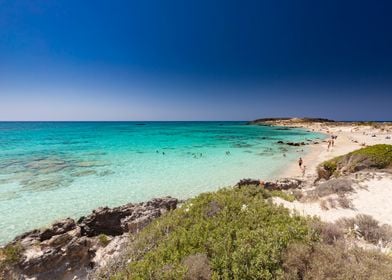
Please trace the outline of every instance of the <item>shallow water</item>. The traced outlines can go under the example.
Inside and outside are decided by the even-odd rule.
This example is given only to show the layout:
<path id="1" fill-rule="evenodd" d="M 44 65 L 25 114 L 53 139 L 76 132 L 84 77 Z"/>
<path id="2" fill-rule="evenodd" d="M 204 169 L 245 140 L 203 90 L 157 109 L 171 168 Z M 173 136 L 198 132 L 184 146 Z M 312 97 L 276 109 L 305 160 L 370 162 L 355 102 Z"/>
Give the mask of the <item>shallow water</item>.
<path id="1" fill-rule="evenodd" d="M 0 243 L 4 243 L 22 232 L 50 224 L 53 220 L 70 216 L 76 218 L 89 212 L 99 206 L 114 206 L 130 202 L 144 201 L 156 197 L 169 195 L 181 198 L 186 198 L 205 191 L 215 190 L 221 187 L 231 185 L 246 177 L 267 179 L 276 176 L 277 172 L 294 160 L 303 147 L 292 147 L 276 144 L 278 140 L 289 141 L 304 141 L 318 138 L 323 136 L 297 129 L 283 130 L 278 128 L 258 126 L 248 126 L 241 122 L 62 122 L 58 123 L 46 122 L 0 122 Z"/>

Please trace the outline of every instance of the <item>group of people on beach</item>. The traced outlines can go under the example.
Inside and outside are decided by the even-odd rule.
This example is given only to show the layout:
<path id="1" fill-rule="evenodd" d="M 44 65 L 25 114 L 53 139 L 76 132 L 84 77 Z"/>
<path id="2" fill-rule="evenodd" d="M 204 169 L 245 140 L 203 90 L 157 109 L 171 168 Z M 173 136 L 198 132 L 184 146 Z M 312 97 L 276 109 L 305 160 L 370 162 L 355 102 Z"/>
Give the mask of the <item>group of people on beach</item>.
<path id="1" fill-rule="evenodd" d="M 331 137 L 328 141 L 328 145 L 327 149 L 329 152 L 330 148 L 334 147 L 335 141 L 337 139 L 337 135 L 331 135 Z"/>
<path id="2" fill-rule="evenodd" d="M 298 163 L 299 167 L 302 172 L 302 177 L 304 177 L 306 172 L 306 165 L 305 167 L 304 162 L 301 156 L 298 161 Z M 335 140 L 336 140 L 338 136 L 336 135 L 331 135 L 331 137 L 328 141 L 328 152 L 332 146 L 333 148 L 335 144 Z"/>

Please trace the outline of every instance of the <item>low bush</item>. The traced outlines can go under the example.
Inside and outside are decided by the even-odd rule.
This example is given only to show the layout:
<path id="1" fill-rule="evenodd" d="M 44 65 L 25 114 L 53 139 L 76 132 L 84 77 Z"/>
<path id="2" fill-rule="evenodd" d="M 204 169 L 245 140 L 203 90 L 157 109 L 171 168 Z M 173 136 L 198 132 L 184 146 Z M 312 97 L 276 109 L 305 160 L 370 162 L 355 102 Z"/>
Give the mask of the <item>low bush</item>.
<path id="1" fill-rule="evenodd" d="M 297 199 L 296 198 L 294 195 L 283 191 L 274 190 L 269 193 L 273 196 L 279 197 L 287 201 L 292 202 Z"/>
<path id="2" fill-rule="evenodd" d="M 354 190 L 352 186 L 353 182 L 351 180 L 343 178 L 339 178 L 335 179 L 331 179 L 317 186 L 316 187 L 313 191 L 317 197 L 323 197 L 328 196 L 334 194 L 343 195 L 347 193 L 353 192 L 353 190 Z"/>
<path id="3" fill-rule="evenodd" d="M 383 144 L 379 144 L 377 145 L 369 146 L 352 152 L 351 155 L 357 155 L 372 159 L 372 167 L 378 168 L 380 169 L 390 167 L 392 167 L 392 145 Z"/>
<path id="4" fill-rule="evenodd" d="M 344 243 L 337 242 L 332 244 L 316 243 L 311 245 L 303 244 L 293 244 L 289 245 L 284 254 L 283 259 L 283 266 L 286 280 L 319 280 L 328 279 L 345 280 L 349 279 L 364 280 L 371 280 L 392 279 L 392 259 L 389 257 L 376 252 L 367 251 L 357 248 L 347 249 Z"/>
<path id="5" fill-rule="evenodd" d="M 354 229 L 354 225 L 357 225 L 359 229 L 359 233 L 362 235 L 365 240 L 374 244 L 377 244 L 380 239 L 384 241 L 388 242 L 392 241 L 392 227 L 388 225 L 380 225 L 378 221 L 376 221 L 372 216 L 360 214 L 353 218 L 344 218 L 337 221 L 337 224 L 343 228 L 348 229 Z"/>
<path id="6" fill-rule="evenodd" d="M 187 271 L 185 277 L 186 280 L 206 280 L 211 279 L 211 273 L 212 275 L 211 269 L 209 264 L 209 260 L 206 254 L 202 254 L 198 253 L 200 254 L 191 255 L 185 258 L 183 262 L 183 264 L 186 268 Z"/>
<path id="7" fill-rule="evenodd" d="M 301 198 L 304 198 L 305 195 L 303 191 L 295 189 L 293 189 L 291 194 L 293 195 L 295 199 L 299 201 L 303 199 Z"/>
<path id="8" fill-rule="evenodd" d="M 324 162 L 319 165 L 317 169 L 318 179 L 329 179 L 333 175 L 338 175 L 344 172 L 350 173 L 359 171 L 365 169 L 370 169 L 375 168 L 377 169 L 392 168 L 392 145 L 384 144 L 379 144 L 377 145 L 369 146 L 335 158 Z"/>
<path id="9" fill-rule="evenodd" d="M 336 157 L 336 158 L 326 161 L 319 165 L 317 168 L 318 179 L 324 179 L 328 180 L 332 175 L 336 173 L 338 165 L 338 163 L 341 158 L 342 157 Z"/>
<path id="10" fill-rule="evenodd" d="M 0 261 L 4 264 L 13 264 L 19 261 L 22 255 L 23 251 L 22 246 L 18 244 L 13 244 L 7 246 L 2 249 L 0 249 L 0 253 L 2 261 Z"/>
<path id="11" fill-rule="evenodd" d="M 98 235 L 98 239 L 100 244 L 104 247 L 106 247 L 110 242 L 110 240 L 107 235 L 103 234 L 99 234 L 101 235 Z"/>
<path id="12" fill-rule="evenodd" d="M 324 223 L 314 218 L 306 218 L 290 214 L 287 209 L 273 204 L 268 199 L 272 194 L 256 186 L 243 188 L 223 189 L 214 193 L 206 193 L 184 203 L 181 208 L 172 211 L 157 219 L 139 233 L 132 236 L 123 265 L 112 270 L 104 277 L 95 279 L 108 279 L 108 274 L 112 280 L 135 279 L 267 279 L 289 280 L 366 279 L 392 279 L 392 258 L 381 254 L 365 251 L 347 246 L 341 224 Z M 361 225 L 375 226 L 373 221 L 366 217 L 360 217 Z M 391 233 L 390 228 L 379 227 L 380 232 Z"/>
<path id="13" fill-rule="evenodd" d="M 345 209 L 352 208 L 352 202 L 345 196 L 339 196 L 337 199 L 337 201 L 340 207 Z"/>
<path id="14" fill-rule="evenodd" d="M 312 230 L 314 230 L 316 234 L 320 237 L 320 241 L 321 241 L 327 244 L 332 244 L 343 239 L 344 237 L 344 233 L 341 227 L 334 223 L 325 223 L 315 219 L 310 222 L 310 226 Z"/>
<path id="15" fill-rule="evenodd" d="M 202 194 L 186 203 L 181 208 L 171 212 L 155 221 L 137 235 L 131 244 L 128 267 L 116 275 L 113 279 L 183 279 L 199 270 L 206 274 L 210 269 L 211 279 L 282 279 L 283 273 L 281 262 L 282 253 L 291 242 L 301 242 L 308 243 L 317 238 L 316 234 L 309 230 L 307 219 L 295 215 L 291 215 L 287 209 L 273 204 L 266 200 L 271 194 L 259 187 L 247 187 L 245 188 L 224 189 L 214 193 L 208 193 Z M 220 206 L 220 210 L 211 216 L 205 215 L 211 207 L 211 202 Z M 195 258 L 197 256 L 199 264 L 194 267 L 189 267 L 189 259 Z M 208 260 L 200 256 L 207 256 Z"/>
<path id="16" fill-rule="evenodd" d="M 0 279 L 2 279 L 3 275 L 5 272 L 7 266 L 11 266 L 15 264 L 20 260 L 22 256 L 23 250 L 22 246 L 19 244 L 10 244 L 12 245 L 8 245 L 5 247 L 0 249 Z"/>

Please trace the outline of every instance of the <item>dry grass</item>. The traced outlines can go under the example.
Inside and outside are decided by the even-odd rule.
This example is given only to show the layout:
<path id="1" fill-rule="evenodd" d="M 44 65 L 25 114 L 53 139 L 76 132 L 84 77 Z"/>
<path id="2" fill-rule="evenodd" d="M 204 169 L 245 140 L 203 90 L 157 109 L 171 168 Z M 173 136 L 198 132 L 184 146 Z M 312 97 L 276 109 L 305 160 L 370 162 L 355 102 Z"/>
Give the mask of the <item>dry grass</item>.
<path id="1" fill-rule="evenodd" d="M 380 225 L 378 221 L 377 221 L 372 217 L 368 215 L 359 214 L 354 218 L 344 218 L 337 221 L 337 224 L 343 228 L 348 229 L 353 229 L 355 224 L 359 227 L 359 232 L 364 239 L 365 240 L 371 243 L 376 244 L 381 240 L 388 242 L 392 242 L 392 227 L 388 225 Z"/>
<path id="2" fill-rule="evenodd" d="M 310 225 L 313 230 L 317 233 L 321 240 L 323 242 L 327 244 L 332 244 L 336 242 L 344 239 L 344 233 L 341 227 L 334 223 L 325 223 L 318 220 L 314 220 Z"/>
<path id="3" fill-rule="evenodd" d="M 368 251 L 355 247 L 351 247 L 346 244 L 342 226 L 345 223 L 324 223 L 318 220 L 314 220 L 310 225 L 320 238 L 322 242 L 315 242 L 310 244 L 298 243 L 294 243 L 288 246 L 283 255 L 284 280 L 328 280 L 333 279 L 344 280 L 348 279 L 365 280 L 373 280 L 392 279 L 392 258 L 375 251 Z M 392 237 L 392 228 L 388 226 L 377 227 L 378 223 L 369 216 L 361 216 L 354 219 L 364 227 L 372 228 L 376 227 L 378 232 L 384 232 L 385 236 Z M 348 220 L 343 222 L 351 225 L 354 221 Z"/>
<path id="4" fill-rule="evenodd" d="M 304 198 L 304 193 L 300 190 L 294 189 L 294 191 L 293 189 L 291 193 L 295 198 L 295 199 L 299 201 L 302 200 L 303 196 Z"/>
<path id="5" fill-rule="evenodd" d="M 285 272 L 285 280 L 316 280 L 336 279 L 341 280 L 352 279 L 361 280 L 392 279 L 392 260 L 390 257 L 374 252 L 365 251 L 358 248 L 350 249 L 346 249 L 345 243 L 339 243 L 330 244 L 317 243 L 312 245 L 298 244 L 293 244 L 287 248 L 283 258 L 283 265 Z"/>
<path id="6" fill-rule="evenodd" d="M 327 200 L 320 200 L 319 204 L 321 209 L 325 211 L 329 210 L 328 204 Z"/>
<path id="7" fill-rule="evenodd" d="M 347 197 L 343 195 L 344 196 L 339 196 L 337 200 L 338 203 L 341 208 L 347 209 L 351 209 L 353 206 L 351 200 L 347 198 Z"/>
<path id="8" fill-rule="evenodd" d="M 353 182 L 349 179 L 341 178 L 337 178 L 339 179 L 330 179 L 329 181 L 322 183 L 316 187 L 314 191 L 318 197 L 323 197 L 328 196 L 333 194 L 337 194 L 342 195 L 353 191 L 354 190 L 352 186 Z"/>
<path id="9" fill-rule="evenodd" d="M 335 209 L 337 206 L 336 200 L 334 198 L 330 197 L 326 199 L 328 200 L 327 201 L 329 205 L 329 207 Z"/>
<path id="10" fill-rule="evenodd" d="M 212 273 L 207 255 L 199 253 L 200 254 L 191 255 L 185 258 L 183 262 L 183 264 L 187 269 L 187 271 L 185 277 L 186 280 L 206 280 L 211 279 L 211 275 Z"/>

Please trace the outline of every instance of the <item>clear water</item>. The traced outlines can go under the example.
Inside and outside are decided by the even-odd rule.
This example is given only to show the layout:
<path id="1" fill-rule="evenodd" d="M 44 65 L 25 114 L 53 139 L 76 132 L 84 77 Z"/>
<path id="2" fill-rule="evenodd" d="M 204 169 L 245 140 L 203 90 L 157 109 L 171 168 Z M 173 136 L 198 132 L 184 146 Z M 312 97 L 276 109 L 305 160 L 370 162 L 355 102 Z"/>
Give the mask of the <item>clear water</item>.
<path id="1" fill-rule="evenodd" d="M 323 136 L 300 130 L 283 130 L 278 128 L 257 126 L 248 126 L 240 122 L 68 122 L 53 123 L 49 122 L 0 122 L 0 244 L 10 240 L 16 235 L 31 229 L 48 225 L 55 220 L 69 216 L 75 218 L 88 213 L 98 206 L 115 206 L 130 202 L 144 201 L 156 197 L 169 195 L 181 198 L 186 198 L 205 191 L 215 190 L 224 186 L 232 185 L 242 178 L 272 178 L 283 168 L 298 156 L 298 148 L 276 144 L 277 140 L 292 141 L 305 141 Z"/>

